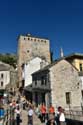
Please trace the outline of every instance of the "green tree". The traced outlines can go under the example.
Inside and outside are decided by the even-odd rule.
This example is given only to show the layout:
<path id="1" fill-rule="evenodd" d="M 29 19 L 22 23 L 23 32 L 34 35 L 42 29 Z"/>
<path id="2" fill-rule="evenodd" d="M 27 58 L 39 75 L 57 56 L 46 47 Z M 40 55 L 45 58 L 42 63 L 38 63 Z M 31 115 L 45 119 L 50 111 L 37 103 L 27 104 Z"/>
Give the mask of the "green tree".
<path id="1" fill-rule="evenodd" d="M 0 61 L 1 61 L 10 65 L 14 67 L 15 69 L 17 64 L 17 59 L 16 55 L 6 54 L 2 55 L 4 54 L 0 54 Z"/>

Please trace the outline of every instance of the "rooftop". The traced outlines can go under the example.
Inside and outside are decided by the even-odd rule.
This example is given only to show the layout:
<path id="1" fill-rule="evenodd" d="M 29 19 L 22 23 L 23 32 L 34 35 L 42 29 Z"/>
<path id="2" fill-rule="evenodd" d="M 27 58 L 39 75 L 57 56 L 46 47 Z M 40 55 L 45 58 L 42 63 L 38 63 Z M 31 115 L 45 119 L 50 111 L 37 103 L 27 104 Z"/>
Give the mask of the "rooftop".
<path id="1" fill-rule="evenodd" d="M 18 40 L 20 36 L 27 37 L 40 39 L 45 40 L 50 40 L 47 38 L 36 36 L 29 34 L 21 34 L 18 36 Z"/>
<path id="2" fill-rule="evenodd" d="M 83 54 L 79 53 L 73 53 L 67 56 L 64 56 L 65 59 L 72 58 L 82 58 L 83 60 Z"/>

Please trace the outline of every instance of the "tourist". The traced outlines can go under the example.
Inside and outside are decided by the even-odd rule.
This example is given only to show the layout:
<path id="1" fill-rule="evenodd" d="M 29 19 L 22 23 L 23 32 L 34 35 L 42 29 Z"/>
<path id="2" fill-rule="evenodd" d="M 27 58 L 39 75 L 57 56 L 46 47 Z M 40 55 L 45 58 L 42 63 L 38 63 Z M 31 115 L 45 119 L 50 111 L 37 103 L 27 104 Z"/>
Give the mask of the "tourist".
<path id="1" fill-rule="evenodd" d="M 46 122 L 45 121 L 46 109 L 46 107 L 44 103 L 43 103 L 40 109 L 42 117 L 41 121 L 42 119 L 42 122 Z"/>
<path id="2" fill-rule="evenodd" d="M 49 111 L 49 113 L 55 114 L 55 110 L 53 106 L 51 105 L 53 104 L 50 104 Z"/>
<path id="3" fill-rule="evenodd" d="M 28 111 L 28 125 L 33 125 L 33 115 L 34 113 L 32 105 L 30 105 Z"/>
<path id="4" fill-rule="evenodd" d="M 21 120 L 20 116 L 21 118 L 21 111 L 19 107 L 19 105 L 18 105 L 15 110 L 16 118 L 16 125 L 20 125 Z"/>
<path id="5" fill-rule="evenodd" d="M 53 104 L 50 104 L 49 111 L 49 115 L 48 116 L 50 117 L 54 117 L 55 119 L 55 110 L 53 106 L 51 105 Z"/>
<path id="6" fill-rule="evenodd" d="M 58 125 L 60 125 L 59 116 L 60 118 L 60 109 L 63 107 L 59 106 L 57 110 L 55 119 L 57 124 Z"/>
<path id="7" fill-rule="evenodd" d="M 4 117 L 5 113 L 4 107 L 2 106 L 0 106 L 0 118 Z"/>
<path id="8" fill-rule="evenodd" d="M 59 117 L 60 125 L 66 125 L 65 119 L 64 110 L 63 108 L 60 108 L 60 113 Z"/>
<path id="9" fill-rule="evenodd" d="M 14 110 L 16 107 L 16 101 L 14 99 L 10 104 L 10 105 Z"/>
<path id="10" fill-rule="evenodd" d="M 25 110 L 26 104 L 26 100 L 23 100 L 22 104 L 23 102 L 23 110 Z"/>

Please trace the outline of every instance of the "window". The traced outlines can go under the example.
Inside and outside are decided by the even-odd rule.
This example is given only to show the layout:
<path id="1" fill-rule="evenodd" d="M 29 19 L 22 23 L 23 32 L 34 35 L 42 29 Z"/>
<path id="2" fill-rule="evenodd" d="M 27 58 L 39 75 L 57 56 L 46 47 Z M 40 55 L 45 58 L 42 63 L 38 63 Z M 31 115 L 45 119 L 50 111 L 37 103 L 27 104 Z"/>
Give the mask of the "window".
<path id="1" fill-rule="evenodd" d="M 79 64 L 80 70 L 81 72 L 82 70 L 82 63 Z"/>
<path id="2" fill-rule="evenodd" d="M 3 82 L 1 82 L 1 86 L 3 86 Z"/>
<path id="3" fill-rule="evenodd" d="M 36 41 L 36 39 L 33 40 Z"/>
<path id="4" fill-rule="evenodd" d="M 29 40 L 30 40 L 29 36 L 28 39 Z"/>
<path id="5" fill-rule="evenodd" d="M 37 84 L 37 80 L 35 80 L 35 87 Z"/>
<path id="6" fill-rule="evenodd" d="M 40 42 L 40 39 L 38 39 L 38 42 Z"/>
<path id="7" fill-rule="evenodd" d="M 21 66 L 22 69 L 24 69 L 24 62 Z"/>
<path id="8" fill-rule="evenodd" d="M 83 99 L 83 89 L 81 92 L 82 96 Z"/>
<path id="9" fill-rule="evenodd" d="M 27 53 L 29 53 L 29 50 L 27 50 Z"/>
<path id="10" fill-rule="evenodd" d="M 45 85 L 46 86 L 47 85 L 47 81 L 46 77 L 42 76 L 41 79 L 41 85 Z"/>
<path id="11" fill-rule="evenodd" d="M 44 85 L 44 77 L 42 75 L 41 80 L 41 85 Z"/>
<path id="12" fill-rule="evenodd" d="M 70 92 L 66 92 L 66 104 L 70 104 L 70 95 L 71 93 Z"/>
<path id="13" fill-rule="evenodd" d="M 25 85 L 25 80 L 23 78 L 22 83 L 22 87 L 26 86 Z"/>
<path id="14" fill-rule="evenodd" d="M 1 74 L 1 78 L 3 78 L 3 74 Z"/>
<path id="15" fill-rule="evenodd" d="M 44 82 L 46 86 L 47 84 L 47 76 L 46 75 Z"/>

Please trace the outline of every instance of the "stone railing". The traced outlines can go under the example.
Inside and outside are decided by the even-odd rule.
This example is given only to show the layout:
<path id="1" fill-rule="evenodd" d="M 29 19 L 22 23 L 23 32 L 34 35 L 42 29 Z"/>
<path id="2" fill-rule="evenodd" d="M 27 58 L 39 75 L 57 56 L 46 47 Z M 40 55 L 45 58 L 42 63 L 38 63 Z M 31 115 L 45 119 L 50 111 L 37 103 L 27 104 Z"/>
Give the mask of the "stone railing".
<path id="1" fill-rule="evenodd" d="M 7 109 L 5 112 L 4 116 L 0 116 L 0 125 L 13 125 L 15 121 L 14 120 L 14 109 L 10 108 L 11 109 Z"/>
<path id="2" fill-rule="evenodd" d="M 65 115 L 67 119 L 78 120 L 79 121 L 83 121 L 83 112 L 82 111 L 70 110 L 69 111 L 65 111 Z"/>

